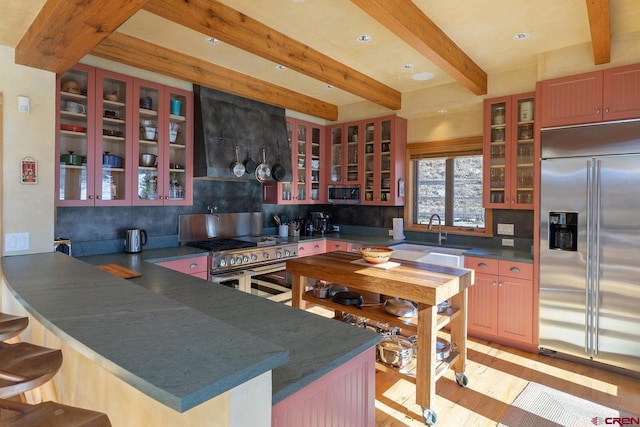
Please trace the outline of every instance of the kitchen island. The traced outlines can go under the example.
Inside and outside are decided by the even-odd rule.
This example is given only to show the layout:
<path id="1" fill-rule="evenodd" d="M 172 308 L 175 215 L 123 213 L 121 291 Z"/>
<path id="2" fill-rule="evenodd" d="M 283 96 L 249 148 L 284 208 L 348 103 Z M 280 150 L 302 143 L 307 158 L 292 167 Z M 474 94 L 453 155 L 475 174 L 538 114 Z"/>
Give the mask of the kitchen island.
<path id="1" fill-rule="evenodd" d="M 426 424 L 435 424 L 436 414 L 431 410 L 435 397 L 435 383 L 448 367 L 454 369 L 458 383 L 465 387 L 467 380 L 464 372 L 466 360 L 466 310 L 467 290 L 474 282 L 474 270 L 447 267 L 396 259 L 384 265 L 367 264 L 360 255 L 348 252 L 331 252 L 287 261 L 287 272 L 292 273 L 292 306 L 305 308 L 305 301 L 379 321 L 388 321 L 403 328 L 417 331 L 416 374 L 406 378 L 416 383 L 416 403 L 422 406 Z M 416 302 L 418 306 L 417 319 L 397 318 L 386 313 L 380 306 L 358 307 L 337 304 L 328 299 L 315 298 L 312 292 L 306 290 L 308 277 L 347 286 L 350 291 L 362 291 L 385 296 L 392 296 Z M 451 342 L 458 348 L 443 360 L 436 360 L 436 333 L 446 325 L 450 326 Z M 450 307 L 442 314 L 438 313 L 438 304 L 450 299 Z M 380 365 L 383 370 L 400 374 L 389 367 Z"/>
<path id="2" fill-rule="evenodd" d="M 360 356 L 371 355 L 379 337 L 372 332 L 361 330 L 277 303 L 154 265 L 158 262 L 203 254 L 191 248 L 168 248 L 135 254 L 120 253 L 75 259 L 58 252 L 2 258 L 4 281 L 2 302 L 4 311 L 21 314 L 20 309 L 32 318 L 32 328 L 21 338 L 63 349 L 64 362 L 61 371 L 52 379 L 59 402 L 107 412 L 114 426 L 145 425 L 163 425 L 269 426 L 272 406 L 294 396 Z M 141 277 L 123 280 L 94 267 L 100 264 L 116 264 L 139 272 Z"/>

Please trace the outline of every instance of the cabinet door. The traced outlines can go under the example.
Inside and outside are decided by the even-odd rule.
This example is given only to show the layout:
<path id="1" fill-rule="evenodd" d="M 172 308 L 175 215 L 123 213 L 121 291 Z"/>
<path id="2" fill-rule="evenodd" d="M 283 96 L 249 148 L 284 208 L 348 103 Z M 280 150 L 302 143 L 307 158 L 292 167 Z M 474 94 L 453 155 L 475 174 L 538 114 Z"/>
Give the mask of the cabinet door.
<path id="1" fill-rule="evenodd" d="M 162 148 L 158 160 L 158 166 L 163 173 L 158 175 L 164 177 L 159 193 L 164 205 L 191 205 L 193 198 L 192 190 L 193 164 L 192 148 L 193 144 L 192 126 L 193 122 L 193 93 L 175 88 L 165 87 L 163 93 L 162 101 L 165 107 L 158 110 L 164 114 L 159 121 L 159 126 L 164 127 L 164 132 L 160 132 L 158 142 Z"/>
<path id="2" fill-rule="evenodd" d="M 307 256 L 324 253 L 326 252 L 326 241 L 322 240 L 323 241 L 315 241 L 300 243 L 298 247 L 298 256 Z"/>
<path id="3" fill-rule="evenodd" d="M 635 64 L 627 66 L 604 70 L 603 75 L 604 86 L 603 99 L 603 120 L 617 120 L 640 117 L 640 64 Z"/>
<path id="4" fill-rule="evenodd" d="M 495 275 L 475 273 L 475 284 L 468 289 L 468 311 L 467 316 L 468 332 L 473 335 L 474 332 L 485 335 L 496 335 L 498 330 L 498 277 Z"/>
<path id="5" fill-rule="evenodd" d="M 137 137 L 137 127 L 133 122 L 133 78 L 120 74 L 98 69 L 96 73 L 96 91 L 95 110 L 96 116 L 95 139 L 96 150 L 95 155 L 95 169 L 94 176 L 96 200 L 94 204 L 103 206 L 112 205 L 119 206 L 131 204 L 132 197 L 131 172 L 137 164 L 132 158 L 132 150 L 134 131 Z"/>
<path id="6" fill-rule="evenodd" d="M 163 148 L 158 142 L 167 140 L 168 124 L 164 117 L 167 115 L 166 106 L 164 102 L 163 86 L 155 83 L 138 80 L 134 80 L 134 103 L 139 103 L 134 112 L 134 122 L 138 125 L 139 131 L 134 137 L 133 152 L 133 157 L 135 161 L 133 184 L 133 205 L 162 205 L 161 195 L 164 196 L 164 186 L 165 172 L 162 167 L 163 163 L 161 157 Z M 155 156 L 155 162 L 143 163 L 143 154 Z"/>
<path id="7" fill-rule="evenodd" d="M 485 207 L 505 209 L 509 207 L 510 181 L 510 171 L 508 165 L 511 154 L 511 148 L 508 142 L 511 138 L 512 127 L 510 121 L 512 104 L 511 97 L 503 97 L 490 100 L 485 100 L 484 109 L 483 161 L 484 185 L 483 198 Z"/>
<path id="8" fill-rule="evenodd" d="M 347 242 L 333 240 L 329 240 L 327 241 L 326 242 L 326 250 L 327 252 L 338 251 L 351 251 L 353 245 Z"/>
<path id="9" fill-rule="evenodd" d="M 500 280 L 498 286 L 498 335 L 511 340 L 532 344 L 533 330 L 533 289 L 532 280 L 527 280 L 500 276 Z"/>
<path id="10" fill-rule="evenodd" d="M 343 166 L 343 162 L 346 143 L 343 143 L 343 125 L 337 125 L 329 128 L 328 136 L 329 142 L 327 145 L 329 150 L 327 155 L 329 162 L 329 178 L 331 183 L 339 183 L 346 180 L 346 171 Z"/>
<path id="11" fill-rule="evenodd" d="M 603 91 L 603 71 L 597 71 L 578 75 L 546 80 L 538 83 L 536 99 L 540 113 L 539 120 L 542 128 L 595 122 L 602 120 Z"/>
<path id="12" fill-rule="evenodd" d="M 310 124 L 310 140 L 307 149 L 307 158 L 310 159 L 310 163 L 307 167 L 307 186 L 309 203 L 315 204 L 326 203 L 327 195 L 326 176 L 324 172 L 324 167 L 325 159 L 323 155 L 322 142 L 324 139 L 324 127 L 316 124 Z"/>
<path id="13" fill-rule="evenodd" d="M 62 74 L 57 83 L 58 114 L 56 114 L 56 151 L 59 157 L 57 164 L 56 185 L 57 191 L 57 206 L 91 206 L 95 204 L 94 177 L 96 155 L 94 142 L 95 130 L 96 105 L 95 101 L 95 68 L 78 64 L 72 69 Z"/>
<path id="14" fill-rule="evenodd" d="M 510 170 L 509 177 L 510 181 L 508 198 L 510 202 L 511 208 L 522 209 L 533 209 L 534 175 L 534 109 L 535 105 L 533 92 L 512 97 L 512 106 L 511 129 L 515 130 L 511 134 L 508 166 Z"/>

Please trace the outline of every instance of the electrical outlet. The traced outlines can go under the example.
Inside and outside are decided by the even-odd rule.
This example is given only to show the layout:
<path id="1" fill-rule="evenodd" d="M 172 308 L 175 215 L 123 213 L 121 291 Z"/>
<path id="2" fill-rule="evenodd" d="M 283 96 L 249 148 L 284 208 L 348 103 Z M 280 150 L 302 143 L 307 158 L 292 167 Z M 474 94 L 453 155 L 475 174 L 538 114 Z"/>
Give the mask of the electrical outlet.
<path id="1" fill-rule="evenodd" d="M 388 234 L 389 236 L 393 236 L 393 229 L 389 229 L 391 230 L 388 230 Z"/>
<path id="2" fill-rule="evenodd" d="M 333 225 L 332 227 L 332 231 L 337 232 L 341 231 L 340 230 L 340 226 L 338 225 Z"/>
<path id="3" fill-rule="evenodd" d="M 497 228 L 497 234 L 504 235 L 509 235 L 513 236 L 514 234 L 514 224 L 504 224 L 498 223 Z"/>
<path id="4" fill-rule="evenodd" d="M 29 250 L 29 232 L 25 233 L 9 233 L 5 234 L 5 252 L 18 251 L 25 251 Z"/>
<path id="5" fill-rule="evenodd" d="M 504 238 L 506 239 L 502 239 L 502 246 L 509 247 L 514 247 L 514 239 L 508 239 Z"/>

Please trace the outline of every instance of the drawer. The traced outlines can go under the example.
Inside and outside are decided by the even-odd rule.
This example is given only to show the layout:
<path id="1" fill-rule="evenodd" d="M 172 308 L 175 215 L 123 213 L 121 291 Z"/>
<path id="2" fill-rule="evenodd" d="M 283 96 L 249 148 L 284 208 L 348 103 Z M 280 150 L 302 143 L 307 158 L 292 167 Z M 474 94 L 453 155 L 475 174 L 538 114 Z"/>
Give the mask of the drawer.
<path id="1" fill-rule="evenodd" d="M 207 256 L 202 256 L 198 257 L 195 257 L 175 260 L 157 263 L 157 265 L 177 271 L 187 274 L 193 274 L 207 271 Z"/>
<path id="2" fill-rule="evenodd" d="M 501 276 L 531 280 L 533 279 L 533 263 L 511 262 L 513 261 L 499 260 L 499 275 Z"/>
<path id="3" fill-rule="evenodd" d="M 481 258 L 465 256 L 465 267 L 467 268 L 474 269 L 477 273 L 490 274 L 496 275 L 499 274 L 499 260 L 495 259 L 485 258 Z"/>
<path id="4" fill-rule="evenodd" d="M 323 241 L 315 241 L 303 243 L 299 244 L 298 249 L 298 256 L 302 257 L 317 254 L 326 253 L 326 241 L 322 240 Z"/>

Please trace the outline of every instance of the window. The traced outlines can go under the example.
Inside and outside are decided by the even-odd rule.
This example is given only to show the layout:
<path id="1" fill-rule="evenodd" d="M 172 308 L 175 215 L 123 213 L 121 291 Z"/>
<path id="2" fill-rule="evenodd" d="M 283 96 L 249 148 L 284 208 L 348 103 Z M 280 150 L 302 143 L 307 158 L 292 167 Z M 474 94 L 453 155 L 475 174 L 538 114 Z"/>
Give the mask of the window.
<path id="1" fill-rule="evenodd" d="M 414 216 L 416 224 L 428 224 L 431 214 L 438 214 L 443 221 L 444 225 L 458 227 L 477 227 L 484 228 L 485 220 L 482 205 L 482 155 L 477 155 L 448 158 L 431 158 L 415 160 L 415 190 Z"/>
<path id="2" fill-rule="evenodd" d="M 483 174 L 482 136 L 463 139 L 412 144 L 408 144 L 407 151 L 409 160 L 408 171 L 405 227 L 417 231 L 426 231 L 429 220 L 433 214 L 439 214 L 443 225 L 451 231 L 472 232 L 485 232 L 485 224 L 490 222 L 490 211 L 486 212 L 482 206 Z"/>

